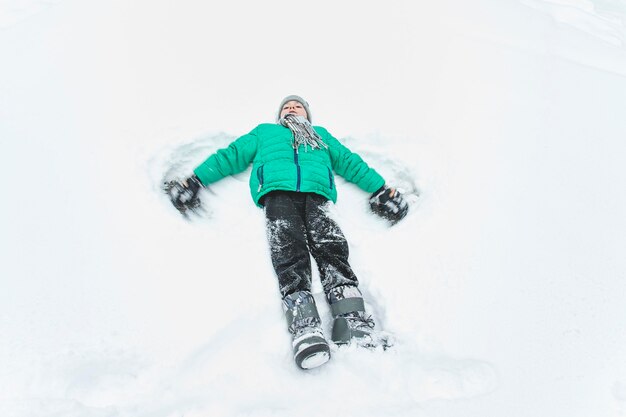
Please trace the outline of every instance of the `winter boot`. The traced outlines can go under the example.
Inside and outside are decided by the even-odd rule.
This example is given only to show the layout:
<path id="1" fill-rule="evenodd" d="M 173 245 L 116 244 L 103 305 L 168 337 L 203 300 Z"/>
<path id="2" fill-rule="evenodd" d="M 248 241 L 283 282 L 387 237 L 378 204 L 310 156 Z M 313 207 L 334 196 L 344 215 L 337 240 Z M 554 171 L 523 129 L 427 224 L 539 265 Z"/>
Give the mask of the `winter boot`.
<path id="1" fill-rule="evenodd" d="M 384 350 L 392 345 L 389 335 L 374 330 L 375 323 L 371 316 L 366 314 L 364 302 L 361 291 L 355 286 L 346 285 L 332 289 L 327 296 L 334 319 L 331 340 L 338 345 L 343 345 L 351 343 L 353 341 L 359 346 L 371 348 L 382 346 Z"/>
<path id="2" fill-rule="evenodd" d="M 292 343 L 295 362 L 302 369 L 309 369 L 317 367 L 327 362 L 330 358 L 330 349 L 328 343 L 324 337 L 321 327 L 321 320 L 316 307 L 314 298 L 310 292 L 306 291 L 300 291 L 286 296 L 283 300 L 283 307 L 287 321 L 289 331 L 292 336 Z"/>

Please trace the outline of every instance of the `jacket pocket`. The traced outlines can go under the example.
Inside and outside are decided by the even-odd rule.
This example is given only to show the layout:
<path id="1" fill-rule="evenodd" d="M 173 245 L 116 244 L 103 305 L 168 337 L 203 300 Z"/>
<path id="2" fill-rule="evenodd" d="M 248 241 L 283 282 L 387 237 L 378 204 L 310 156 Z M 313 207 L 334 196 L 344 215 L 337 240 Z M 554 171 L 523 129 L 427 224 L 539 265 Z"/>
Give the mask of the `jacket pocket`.
<path id="1" fill-rule="evenodd" d="M 257 192 L 260 192 L 263 186 L 264 181 L 264 177 L 263 172 L 264 165 L 262 165 L 257 168 L 257 177 L 259 185 L 258 188 Z"/>
<path id="2" fill-rule="evenodd" d="M 327 168 L 328 170 L 329 184 L 330 190 L 333 190 L 334 186 L 334 181 L 332 171 L 330 168 Z"/>

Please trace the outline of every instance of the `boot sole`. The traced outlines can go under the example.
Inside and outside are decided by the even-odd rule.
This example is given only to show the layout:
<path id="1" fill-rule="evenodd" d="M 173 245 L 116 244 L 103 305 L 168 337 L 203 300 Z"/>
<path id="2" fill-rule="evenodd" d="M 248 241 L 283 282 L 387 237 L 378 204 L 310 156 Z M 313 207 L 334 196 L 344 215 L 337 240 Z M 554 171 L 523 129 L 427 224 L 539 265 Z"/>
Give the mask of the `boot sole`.
<path id="1" fill-rule="evenodd" d="M 306 370 L 315 368 L 320 366 L 324 364 L 330 360 L 330 347 L 326 344 L 316 344 L 309 346 L 300 352 L 299 352 L 295 359 L 298 366 L 302 369 Z"/>

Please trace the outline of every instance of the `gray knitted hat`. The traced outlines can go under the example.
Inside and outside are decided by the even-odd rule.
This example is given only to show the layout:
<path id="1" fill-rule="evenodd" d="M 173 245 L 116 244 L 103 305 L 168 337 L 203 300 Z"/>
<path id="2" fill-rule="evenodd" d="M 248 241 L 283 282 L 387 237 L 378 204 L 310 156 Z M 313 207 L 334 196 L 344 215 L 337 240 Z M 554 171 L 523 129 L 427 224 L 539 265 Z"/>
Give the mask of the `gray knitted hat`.
<path id="1" fill-rule="evenodd" d="M 277 121 L 280 120 L 280 114 L 282 111 L 283 107 L 287 102 L 292 101 L 297 101 L 302 104 L 305 110 L 306 110 L 307 116 L 308 121 L 311 122 L 312 118 L 311 116 L 311 112 L 309 108 L 309 104 L 301 97 L 296 95 L 289 95 L 282 100 L 280 104 L 277 116 Z"/>

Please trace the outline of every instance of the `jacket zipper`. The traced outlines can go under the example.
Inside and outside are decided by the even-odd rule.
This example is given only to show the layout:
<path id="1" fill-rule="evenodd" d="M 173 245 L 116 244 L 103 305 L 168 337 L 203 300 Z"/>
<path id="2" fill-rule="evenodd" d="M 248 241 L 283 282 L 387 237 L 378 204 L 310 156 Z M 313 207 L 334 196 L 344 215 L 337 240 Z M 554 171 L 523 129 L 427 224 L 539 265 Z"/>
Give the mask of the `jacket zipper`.
<path id="1" fill-rule="evenodd" d="M 259 183 L 258 189 L 257 192 L 260 192 L 263 186 L 263 165 L 262 165 L 258 167 L 257 171 L 257 175 Z"/>
<path id="2" fill-rule="evenodd" d="M 294 162 L 296 166 L 297 170 L 296 192 L 300 192 L 301 180 L 301 169 L 299 164 L 299 160 L 298 149 L 294 147 Z"/>

